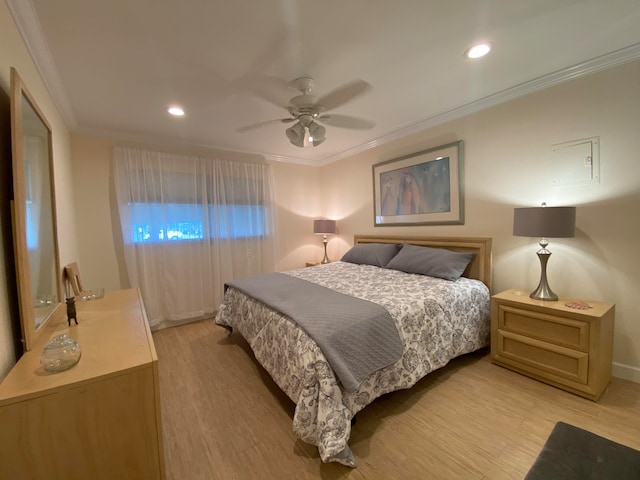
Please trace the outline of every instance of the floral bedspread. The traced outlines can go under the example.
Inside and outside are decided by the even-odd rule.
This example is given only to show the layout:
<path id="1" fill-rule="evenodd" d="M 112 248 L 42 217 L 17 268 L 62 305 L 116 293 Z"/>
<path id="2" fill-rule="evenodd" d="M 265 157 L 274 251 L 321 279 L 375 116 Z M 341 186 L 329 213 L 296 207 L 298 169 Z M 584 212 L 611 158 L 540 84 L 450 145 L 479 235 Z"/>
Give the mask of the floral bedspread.
<path id="1" fill-rule="evenodd" d="M 379 396 L 397 390 L 408 388 L 429 373 L 445 365 L 453 358 L 488 345 L 490 330 L 490 295 L 486 286 L 479 281 L 462 278 L 454 282 L 366 265 L 359 265 L 343 262 L 329 264 L 283 272 L 356 297 L 374 302 L 385 307 L 394 319 L 404 346 L 404 354 L 396 363 L 371 374 L 355 391 L 347 392 L 343 389 L 316 343 L 289 318 L 232 288 L 228 288 L 215 320 L 216 324 L 233 328 L 247 340 L 259 361 L 279 386 L 296 404 L 293 425 L 294 433 L 304 441 L 317 445 L 323 462 L 338 462 L 355 468 L 356 462 L 348 446 L 352 417 Z"/>

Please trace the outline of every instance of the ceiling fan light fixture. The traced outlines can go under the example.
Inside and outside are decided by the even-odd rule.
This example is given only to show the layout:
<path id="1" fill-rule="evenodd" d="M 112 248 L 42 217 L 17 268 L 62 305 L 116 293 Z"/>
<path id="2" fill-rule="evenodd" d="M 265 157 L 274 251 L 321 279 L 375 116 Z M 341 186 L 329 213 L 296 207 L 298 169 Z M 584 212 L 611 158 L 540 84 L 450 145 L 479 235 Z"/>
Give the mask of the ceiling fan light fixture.
<path id="1" fill-rule="evenodd" d="M 287 137 L 293 145 L 302 148 L 304 147 L 304 143 L 306 131 L 305 127 L 303 127 L 299 122 L 290 127 L 286 131 L 286 135 Z"/>
<path id="2" fill-rule="evenodd" d="M 314 122 L 312 122 L 308 128 L 309 135 L 308 140 L 314 147 L 319 145 L 325 141 L 326 128 Z"/>
<path id="3" fill-rule="evenodd" d="M 317 146 L 324 142 L 326 138 L 325 137 L 326 129 L 322 126 L 312 121 L 306 128 L 301 122 L 297 122 L 296 124 L 286 130 L 286 135 L 290 142 L 295 146 L 302 148 L 309 146 Z"/>
<path id="4" fill-rule="evenodd" d="M 480 58 L 486 55 L 490 52 L 492 48 L 492 44 L 487 42 L 483 42 L 472 46 L 464 52 L 464 57 L 469 59 L 473 59 Z"/>

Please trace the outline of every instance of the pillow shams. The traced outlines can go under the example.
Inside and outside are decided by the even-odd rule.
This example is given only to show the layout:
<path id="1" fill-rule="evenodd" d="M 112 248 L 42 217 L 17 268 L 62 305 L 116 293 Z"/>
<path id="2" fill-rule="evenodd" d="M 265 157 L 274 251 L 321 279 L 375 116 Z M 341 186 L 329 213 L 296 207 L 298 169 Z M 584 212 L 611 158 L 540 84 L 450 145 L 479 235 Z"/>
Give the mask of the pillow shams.
<path id="1" fill-rule="evenodd" d="M 381 267 L 385 267 L 388 263 L 398 252 L 401 246 L 397 244 L 369 243 L 356 244 L 348 251 L 344 255 L 341 259 L 341 261 L 357 264 L 366 264 Z"/>
<path id="2" fill-rule="evenodd" d="M 419 246 L 408 244 L 404 244 L 396 256 L 392 258 L 386 266 L 386 268 L 398 270 L 410 273 L 420 274 L 444 279 L 454 281 L 458 279 L 475 256 L 474 252 L 466 253 L 455 252 L 444 249 Z"/>

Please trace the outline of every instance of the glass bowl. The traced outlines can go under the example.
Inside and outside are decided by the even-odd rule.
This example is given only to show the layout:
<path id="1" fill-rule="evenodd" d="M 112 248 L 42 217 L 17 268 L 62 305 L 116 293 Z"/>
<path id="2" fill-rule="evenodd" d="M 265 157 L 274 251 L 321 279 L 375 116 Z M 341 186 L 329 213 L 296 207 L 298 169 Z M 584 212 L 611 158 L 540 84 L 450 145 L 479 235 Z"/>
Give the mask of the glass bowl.
<path id="1" fill-rule="evenodd" d="M 104 296 L 104 288 L 96 288 L 98 289 L 89 290 L 81 292 L 79 296 L 79 301 L 88 301 L 103 298 Z"/>
<path id="2" fill-rule="evenodd" d="M 45 371 L 52 372 L 57 372 L 66 370 L 77 364 L 81 356 L 81 349 L 79 344 L 74 339 L 69 337 L 65 334 L 61 334 L 56 336 L 45 346 L 40 358 L 40 362 Z"/>

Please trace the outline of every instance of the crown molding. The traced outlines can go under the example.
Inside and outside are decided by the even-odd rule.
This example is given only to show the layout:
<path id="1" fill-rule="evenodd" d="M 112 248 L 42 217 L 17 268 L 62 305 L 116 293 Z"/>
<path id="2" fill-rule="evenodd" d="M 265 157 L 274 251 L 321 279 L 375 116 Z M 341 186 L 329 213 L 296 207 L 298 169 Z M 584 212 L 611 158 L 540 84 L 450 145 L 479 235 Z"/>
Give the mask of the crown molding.
<path id="1" fill-rule="evenodd" d="M 34 7 L 31 0 L 5 0 L 8 8 L 39 73 L 54 103 L 67 127 L 71 130 L 77 127 L 76 118 L 64 88 L 58 71 L 53 60 Z"/>

